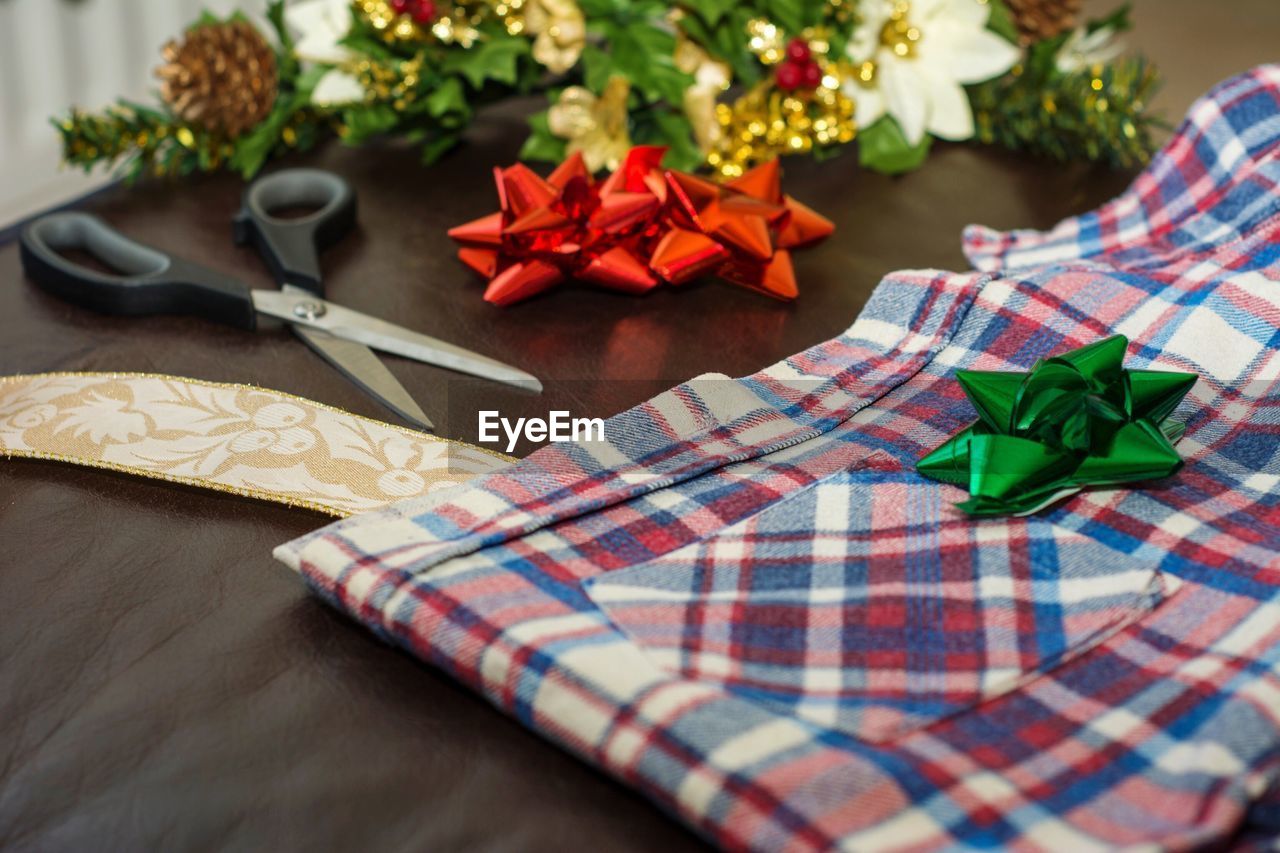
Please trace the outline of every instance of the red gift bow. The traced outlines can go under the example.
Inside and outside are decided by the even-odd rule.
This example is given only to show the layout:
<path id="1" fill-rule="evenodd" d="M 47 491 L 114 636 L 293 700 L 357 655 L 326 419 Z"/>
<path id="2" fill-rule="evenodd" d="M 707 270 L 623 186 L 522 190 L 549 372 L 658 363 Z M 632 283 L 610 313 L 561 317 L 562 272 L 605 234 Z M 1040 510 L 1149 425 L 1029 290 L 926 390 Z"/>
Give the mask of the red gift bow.
<path id="1" fill-rule="evenodd" d="M 571 278 L 634 295 L 647 292 L 663 281 L 678 285 L 707 273 L 780 299 L 791 300 L 798 294 L 789 250 L 815 244 L 834 232 L 833 223 L 782 192 L 777 160 L 764 163 L 724 186 L 686 173 L 660 169 L 665 147 L 641 146 L 633 147 L 618 170 L 601 180 L 593 180 L 580 154 L 572 155 L 544 179 L 522 164 L 494 170 L 501 210 L 448 231 L 460 245 L 459 259 L 490 280 L 483 298 L 501 307 L 526 299 Z"/>

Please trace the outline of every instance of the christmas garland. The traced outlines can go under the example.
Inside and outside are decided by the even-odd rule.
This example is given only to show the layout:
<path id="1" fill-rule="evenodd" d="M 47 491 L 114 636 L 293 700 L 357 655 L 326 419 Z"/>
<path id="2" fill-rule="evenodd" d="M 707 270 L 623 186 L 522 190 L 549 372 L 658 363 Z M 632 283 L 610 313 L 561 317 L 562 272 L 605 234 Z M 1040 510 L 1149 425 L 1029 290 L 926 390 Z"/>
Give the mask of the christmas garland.
<path id="1" fill-rule="evenodd" d="M 57 120 L 67 161 L 88 170 L 99 164 L 122 164 L 126 174 L 184 174 L 228 167 L 250 178 L 270 157 L 335 135 L 350 145 L 392 134 L 417 142 L 428 164 L 459 143 L 479 106 L 519 94 L 546 93 L 549 108 L 533 116 L 521 158 L 559 162 L 578 152 L 589 170 L 615 169 L 633 145 L 664 146 L 668 167 L 690 171 L 702 167 L 730 180 L 779 155 L 831 156 L 856 140 L 861 165 L 891 174 L 917 168 L 934 138 L 995 144 L 1058 159 L 1132 167 L 1148 159 L 1156 120 L 1146 109 L 1157 75 L 1140 57 L 1122 57 L 1118 35 L 1129 26 L 1126 7 L 1106 19 L 1075 24 L 1077 0 L 690 0 L 674 7 L 655 0 L 325 0 L 273 1 L 266 7 L 266 28 L 237 13 L 228 20 L 205 15 L 164 49 L 158 106 L 121 102 L 96 114 L 76 110 Z"/>

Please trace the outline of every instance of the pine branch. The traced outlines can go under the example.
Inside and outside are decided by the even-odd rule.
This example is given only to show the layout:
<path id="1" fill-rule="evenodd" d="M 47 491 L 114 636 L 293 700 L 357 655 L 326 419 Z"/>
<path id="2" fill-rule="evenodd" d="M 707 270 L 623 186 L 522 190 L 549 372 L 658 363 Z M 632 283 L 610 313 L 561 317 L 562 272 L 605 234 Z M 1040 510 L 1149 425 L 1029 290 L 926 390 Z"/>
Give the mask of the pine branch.
<path id="1" fill-rule="evenodd" d="M 1155 148 L 1152 131 L 1162 123 L 1147 110 L 1150 99 L 1159 85 L 1155 69 L 1142 58 L 1132 58 L 1070 74 L 1059 73 L 1050 63 L 1032 63 L 1013 74 L 969 88 L 979 141 L 1063 161 L 1079 160 L 1104 163 L 1116 168 L 1132 168 L 1146 163 Z"/>
<path id="2" fill-rule="evenodd" d="M 215 168 L 230 155 L 230 146 L 182 123 L 167 113 L 122 101 L 98 113 L 73 110 L 68 117 L 53 122 L 61 134 L 64 161 L 87 172 L 99 165 L 113 166 L 123 162 L 123 171 L 129 179 L 149 170 L 156 174 L 186 174 L 198 168 L 205 169 Z"/>

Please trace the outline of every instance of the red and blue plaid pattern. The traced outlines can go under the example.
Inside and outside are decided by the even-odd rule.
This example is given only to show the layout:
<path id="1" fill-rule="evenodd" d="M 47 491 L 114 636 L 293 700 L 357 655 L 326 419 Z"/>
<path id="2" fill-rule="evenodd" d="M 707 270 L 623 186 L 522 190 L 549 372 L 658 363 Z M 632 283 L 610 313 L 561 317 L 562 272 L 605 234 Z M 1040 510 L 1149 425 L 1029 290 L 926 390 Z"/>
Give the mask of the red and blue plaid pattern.
<path id="1" fill-rule="evenodd" d="M 718 535 L 637 566 L 588 579 L 586 586 L 591 599 L 663 669 L 680 677 L 717 684 L 788 713 L 864 740 L 884 742 L 1012 689 L 1033 676 L 1079 654 L 1149 612 L 1166 594 L 1170 580 L 1153 567 L 1117 567 L 1107 546 L 1038 518 L 980 527 L 966 517 L 944 511 L 950 490 L 920 477 L 877 450 L 854 471 L 836 474 Z"/>
<path id="2" fill-rule="evenodd" d="M 712 840 L 731 848 L 931 849 L 999 846 L 1080 850 L 1144 844 L 1173 849 L 1264 842 L 1280 833 L 1280 66 L 1265 66 L 1223 84 L 1197 103 L 1172 141 L 1120 199 L 1045 233 L 968 231 L 966 247 L 981 273 L 904 272 L 887 277 L 848 333 L 743 380 L 701 376 L 607 422 L 605 442 L 549 446 L 513 467 L 464 486 L 330 526 L 278 551 L 327 601 L 477 689 L 520 720 L 633 785 Z M 1185 422 L 1184 469 L 1166 481 L 1083 493 L 1034 518 L 971 520 L 952 507 L 964 491 L 916 475 L 913 463 L 974 417 L 954 378 L 956 369 L 1013 370 L 1117 332 L 1130 337 L 1129 366 L 1194 371 L 1203 377 L 1173 416 Z"/>

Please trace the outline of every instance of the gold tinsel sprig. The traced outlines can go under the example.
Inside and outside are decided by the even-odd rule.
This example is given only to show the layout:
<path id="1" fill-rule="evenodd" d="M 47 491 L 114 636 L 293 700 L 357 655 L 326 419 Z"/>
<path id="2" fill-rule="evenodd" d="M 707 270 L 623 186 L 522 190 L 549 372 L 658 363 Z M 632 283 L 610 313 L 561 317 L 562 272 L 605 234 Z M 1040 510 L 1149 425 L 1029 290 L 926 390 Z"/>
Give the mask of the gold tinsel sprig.
<path id="1" fill-rule="evenodd" d="M 55 122 L 62 140 L 64 162 L 88 171 L 100 164 L 124 162 L 123 175 L 131 179 L 146 173 L 162 177 L 216 169 L 233 161 L 237 150 L 234 142 L 183 123 L 168 113 L 123 102 L 94 113 L 74 110 L 67 116 Z M 292 115 L 281 131 L 279 143 L 286 148 L 307 147 L 311 144 L 323 119 L 308 110 L 301 110 Z"/>
<path id="2" fill-rule="evenodd" d="M 856 134 L 854 102 L 841 90 L 845 75 L 850 72 L 842 64 L 829 60 L 830 44 L 824 32 L 814 29 L 801 33 L 823 73 L 821 83 L 812 90 L 781 91 L 771 76 L 731 103 L 716 105 L 716 118 L 720 128 L 717 145 L 707 154 L 707 164 L 725 178 L 736 178 L 753 166 L 779 156 L 810 153 L 814 150 L 851 142 Z M 785 56 L 787 37 L 774 25 L 762 19 L 748 23 L 748 46 L 764 65 L 777 65 Z"/>
<path id="3" fill-rule="evenodd" d="M 766 66 L 778 64 L 785 55 L 786 40 L 782 30 L 775 24 L 765 19 L 758 18 L 748 21 L 746 27 L 748 38 L 747 48 Z"/>
<path id="4" fill-rule="evenodd" d="M 499 20 L 511 35 L 519 34 L 525 30 L 524 10 L 525 0 L 460 0 L 454 3 L 438 4 L 439 14 L 431 23 L 420 23 L 407 14 L 398 14 L 387 0 L 356 0 L 355 7 L 359 15 L 388 43 L 417 43 L 435 41 L 444 44 L 457 44 L 467 49 L 482 37 L 479 28 L 486 21 Z"/>
<path id="5" fill-rule="evenodd" d="M 418 99 L 421 73 L 427 57 L 420 52 L 410 59 L 385 61 L 371 58 L 363 58 L 351 65 L 350 70 L 363 86 L 366 98 L 370 102 L 390 104 L 396 111 L 404 111 Z"/>
<path id="6" fill-rule="evenodd" d="M 124 175 L 131 178 L 147 173 L 159 176 L 188 173 L 198 168 L 215 168 L 230 159 L 234 152 L 234 144 L 224 138 L 181 123 L 165 113 L 121 102 L 99 113 L 88 113 L 74 109 L 69 116 L 57 122 L 63 145 L 63 157 L 66 163 L 88 171 L 100 163 L 128 162 Z"/>

